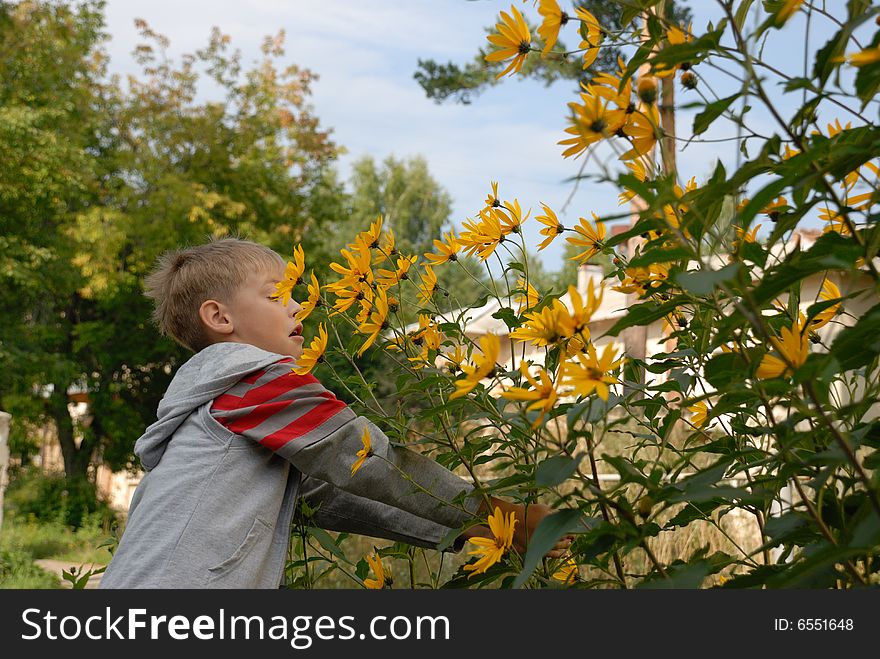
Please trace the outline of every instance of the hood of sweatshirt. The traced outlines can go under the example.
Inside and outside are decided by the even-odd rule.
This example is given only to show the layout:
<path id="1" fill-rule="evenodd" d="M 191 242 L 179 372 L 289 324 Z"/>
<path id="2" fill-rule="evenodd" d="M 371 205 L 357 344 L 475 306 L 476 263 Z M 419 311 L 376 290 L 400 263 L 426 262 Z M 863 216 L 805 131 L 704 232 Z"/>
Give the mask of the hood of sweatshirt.
<path id="1" fill-rule="evenodd" d="M 156 422 L 149 426 L 135 444 L 135 452 L 147 472 L 158 465 L 174 433 L 190 414 L 230 388 L 246 375 L 276 362 L 286 356 L 263 350 L 252 345 L 229 342 L 224 342 L 211 345 L 196 354 L 181 366 L 175 375 L 158 407 Z"/>

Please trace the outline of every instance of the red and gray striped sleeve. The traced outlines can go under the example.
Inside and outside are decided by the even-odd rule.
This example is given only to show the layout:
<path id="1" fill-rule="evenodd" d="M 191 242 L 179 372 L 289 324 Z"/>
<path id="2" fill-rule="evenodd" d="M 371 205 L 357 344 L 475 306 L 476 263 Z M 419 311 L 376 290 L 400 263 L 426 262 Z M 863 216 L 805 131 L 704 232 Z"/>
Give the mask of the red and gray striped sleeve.
<path id="1" fill-rule="evenodd" d="M 311 375 L 299 376 L 291 371 L 292 359 L 284 359 L 245 377 L 212 402 L 211 415 L 232 432 L 262 445 L 290 462 L 303 473 L 331 484 L 349 493 L 404 510 L 418 516 L 452 528 L 460 527 L 472 518 L 480 501 L 471 484 L 424 455 L 390 443 L 386 435 L 374 424 L 355 413 Z M 365 427 L 369 428 L 372 446 L 371 454 L 353 477 L 350 470 L 360 451 Z"/>
<path id="2" fill-rule="evenodd" d="M 351 419 L 355 415 L 346 404 L 324 388 L 312 374 L 298 375 L 292 372 L 293 359 L 288 358 L 248 375 L 213 402 L 211 413 L 221 424 L 237 434 L 245 436 L 276 452 L 282 451 L 291 442 L 307 443 L 322 438 Z"/>

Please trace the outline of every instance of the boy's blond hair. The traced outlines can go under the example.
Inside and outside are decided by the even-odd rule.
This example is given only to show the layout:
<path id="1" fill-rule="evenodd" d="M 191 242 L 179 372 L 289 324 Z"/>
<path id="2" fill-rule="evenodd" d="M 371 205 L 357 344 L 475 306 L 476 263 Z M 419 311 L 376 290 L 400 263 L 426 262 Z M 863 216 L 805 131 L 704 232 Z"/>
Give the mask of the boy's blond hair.
<path id="1" fill-rule="evenodd" d="M 285 262 L 276 252 L 260 244 L 237 238 L 222 238 L 201 245 L 168 251 L 158 258 L 156 267 L 145 279 L 145 295 L 155 302 L 152 318 L 163 335 L 169 336 L 186 348 L 198 352 L 212 343 L 198 312 L 203 302 L 210 299 L 229 303 L 236 292 L 253 272 L 268 272 L 279 267 L 284 268 Z"/>

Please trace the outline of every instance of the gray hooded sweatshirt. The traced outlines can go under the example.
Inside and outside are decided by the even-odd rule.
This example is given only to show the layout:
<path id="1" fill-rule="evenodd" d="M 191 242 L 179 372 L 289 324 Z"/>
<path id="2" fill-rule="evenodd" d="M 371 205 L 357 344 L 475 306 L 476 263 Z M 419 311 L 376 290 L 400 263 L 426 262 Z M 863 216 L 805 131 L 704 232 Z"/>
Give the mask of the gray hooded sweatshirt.
<path id="1" fill-rule="evenodd" d="M 157 419 L 136 442 L 135 450 L 146 472 L 134 493 L 123 537 L 99 585 L 103 588 L 277 588 L 282 580 L 296 498 L 303 495 L 318 511 L 311 523 L 330 530 L 353 532 L 433 548 L 454 529 L 472 519 L 480 503 L 472 485 L 423 455 L 392 444 L 377 426 L 356 414 L 311 376 L 293 376 L 289 358 L 242 343 L 217 343 L 197 353 L 178 370 L 158 408 Z M 373 450 L 354 475 L 350 474 L 367 427 Z"/>

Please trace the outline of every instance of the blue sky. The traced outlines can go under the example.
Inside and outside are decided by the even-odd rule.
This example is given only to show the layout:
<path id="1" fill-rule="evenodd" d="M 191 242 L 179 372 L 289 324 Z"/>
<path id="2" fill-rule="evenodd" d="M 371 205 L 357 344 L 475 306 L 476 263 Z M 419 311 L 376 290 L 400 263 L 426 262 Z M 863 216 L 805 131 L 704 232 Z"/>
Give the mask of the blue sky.
<path id="1" fill-rule="evenodd" d="M 558 144 L 566 124 L 567 103 L 575 97 L 569 81 L 547 88 L 536 82 L 513 78 L 481 95 L 469 107 L 447 102 L 439 106 L 427 98 L 412 76 L 419 58 L 464 63 L 485 43 L 485 27 L 494 24 L 499 11 L 508 9 L 511 3 L 486 0 L 251 0 L 244 2 L 193 0 L 152 0 L 148 3 L 125 0 L 107 0 L 106 16 L 112 72 L 125 73 L 137 71 L 130 52 L 138 40 L 133 19 L 145 18 L 154 30 L 170 37 L 172 58 L 204 46 L 214 25 L 232 37 L 232 45 L 242 51 L 245 64 L 258 60 L 262 37 L 286 30 L 286 60 L 318 73 L 311 104 L 324 127 L 332 129 L 335 140 L 349 150 L 338 165 L 344 178 L 353 160 L 368 154 L 379 161 L 391 154 L 397 157 L 424 156 L 434 177 L 450 192 L 454 201 L 452 221 L 456 226 L 482 206 L 492 180 L 498 180 L 502 199 L 516 198 L 535 215 L 543 201 L 558 211 L 562 223 L 573 226 L 580 215 L 620 213 L 615 187 L 582 181 L 565 212 L 559 212 L 572 193 L 574 184 L 565 180 L 577 174 L 583 160 L 563 160 Z M 705 179 L 719 158 L 732 167 L 737 159 L 736 142 L 693 143 L 678 154 L 681 178 Z M 764 57 L 771 63 L 797 76 L 803 73 L 803 13 L 765 43 Z M 703 64 L 696 71 L 720 97 L 735 93 L 738 83 Z M 706 0 L 689 2 L 695 14 L 694 33 L 703 33 L 709 20 L 718 20 L 718 4 Z M 823 45 L 834 32 L 828 20 L 815 16 L 810 33 L 811 51 Z M 771 117 L 754 103 L 749 122 L 757 132 L 767 134 L 776 130 Z M 563 245 L 559 240 L 540 254 L 548 270 L 559 269 Z M 736 135 L 733 125 L 718 121 L 704 137 L 712 140 Z M 679 137 L 689 137 L 693 111 L 680 111 L 677 118 Z M 529 221 L 526 235 L 531 245 L 537 245 L 539 224 Z M 789 116 L 800 94 L 784 98 L 784 116 Z M 576 40 L 571 24 L 561 36 L 571 47 Z M 516 3 L 537 23 L 538 15 L 530 4 Z M 846 123 L 844 112 L 822 113 L 823 124 L 838 115 Z M 695 100 L 678 88 L 678 103 Z"/>

